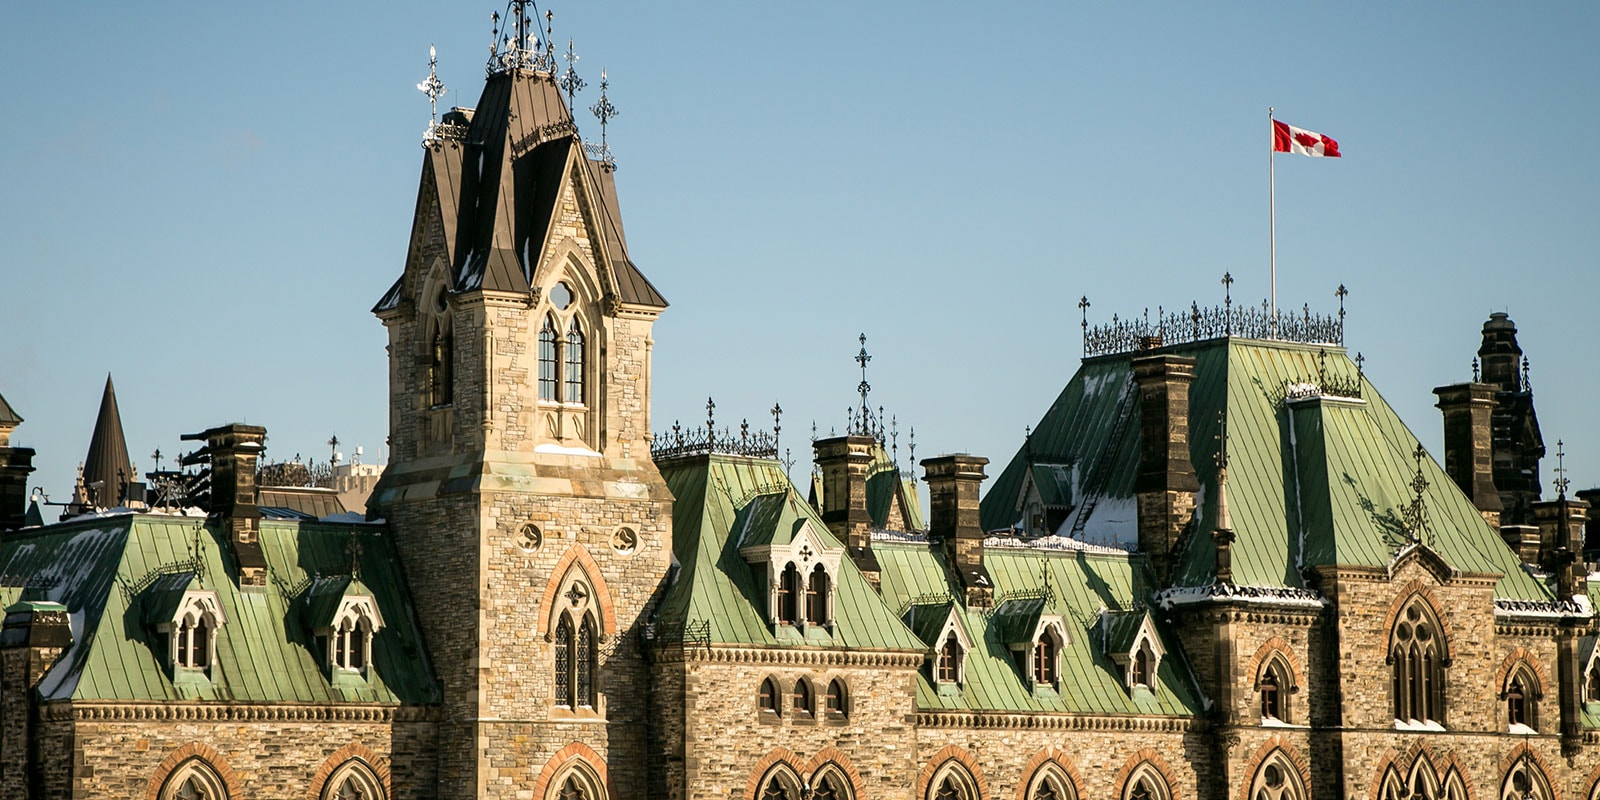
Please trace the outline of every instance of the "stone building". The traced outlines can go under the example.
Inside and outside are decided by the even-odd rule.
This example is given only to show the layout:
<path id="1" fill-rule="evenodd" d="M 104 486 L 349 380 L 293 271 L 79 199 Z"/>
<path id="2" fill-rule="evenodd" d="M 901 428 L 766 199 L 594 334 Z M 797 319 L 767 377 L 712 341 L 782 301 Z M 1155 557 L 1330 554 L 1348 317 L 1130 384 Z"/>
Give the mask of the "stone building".
<path id="1" fill-rule="evenodd" d="M 514 20 L 475 109 L 452 109 L 426 137 L 410 248 L 400 277 L 373 310 L 389 333 L 390 461 L 359 523 L 314 492 L 262 485 L 264 428 L 229 424 L 194 435 L 186 473 L 153 473 L 139 502 L 109 383 L 100 440 L 117 440 L 70 518 L 48 526 L 24 508 L 33 451 L 9 446 L 20 416 L 0 399 L 0 798 L 602 800 L 613 798 L 1004 800 L 1212 800 L 1586 798 L 1600 797 L 1600 688 L 1583 532 L 1590 504 L 1560 482 L 1549 500 L 1538 477 L 1545 451 L 1511 320 L 1497 314 L 1484 326 L 1481 375 L 1437 390 L 1446 437 L 1439 467 L 1343 349 L 1342 318 L 1267 316 L 1234 308 L 1086 329 L 1084 362 L 987 487 L 989 460 L 959 453 L 921 460 L 927 509 L 866 401 L 843 435 L 816 440 L 811 485 L 795 487 L 770 435 L 706 427 L 651 436 L 651 325 L 668 306 L 629 252 L 609 154 L 581 141 L 546 51 L 524 48 L 526 24 Z"/>

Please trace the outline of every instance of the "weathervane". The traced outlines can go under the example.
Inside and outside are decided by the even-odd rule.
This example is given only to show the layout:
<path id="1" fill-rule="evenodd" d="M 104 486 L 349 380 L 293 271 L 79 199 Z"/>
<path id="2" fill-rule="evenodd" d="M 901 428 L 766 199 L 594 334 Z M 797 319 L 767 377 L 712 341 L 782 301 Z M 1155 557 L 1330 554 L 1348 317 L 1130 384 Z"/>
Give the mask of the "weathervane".
<path id="1" fill-rule="evenodd" d="M 909 430 L 908 441 L 908 457 L 912 464 L 914 469 L 916 465 L 915 454 L 915 430 L 913 425 Z"/>
<path id="2" fill-rule="evenodd" d="M 363 547 L 357 538 L 354 528 L 352 528 L 349 542 L 345 550 L 346 554 L 350 559 L 350 565 L 351 575 L 354 580 L 359 581 L 361 568 L 360 563 L 360 558 L 363 552 Z"/>
<path id="3" fill-rule="evenodd" d="M 601 128 L 601 138 L 599 160 L 610 170 L 614 171 L 616 167 L 616 162 L 609 148 L 607 140 L 607 132 L 609 121 L 618 116 L 620 112 L 611 102 L 608 97 L 609 80 L 607 71 L 602 68 L 602 81 L 600 85 L 601 94 L 599 100 L 589 108 L 598 120 Z"/>
<path id="4" fill-rule="evenodd" d="M 422 92 L 428 97 L 430 104 L 430 123 L 424 137 L 425 141 L 431 141 L 438 127 L 437 104 L 438 99 L 449 91 L 439 78 L 436 71 L 437 61 L 436 48 L 430 44 L 429 74 L 426 79 L 417 85 L 418 90 Z"/>
<path id="5" fill-rule="evenodd" d="M 568 47 L 564 57 L 568 65 L 558 81 L 560 88 L 567 94 L 568 108 L 572 108 L 575 94 L 585 88 L 587 84 L 576 72 L 575 66 L 580 57 L 575 53 L 573 39 L 569 37 Z"/>

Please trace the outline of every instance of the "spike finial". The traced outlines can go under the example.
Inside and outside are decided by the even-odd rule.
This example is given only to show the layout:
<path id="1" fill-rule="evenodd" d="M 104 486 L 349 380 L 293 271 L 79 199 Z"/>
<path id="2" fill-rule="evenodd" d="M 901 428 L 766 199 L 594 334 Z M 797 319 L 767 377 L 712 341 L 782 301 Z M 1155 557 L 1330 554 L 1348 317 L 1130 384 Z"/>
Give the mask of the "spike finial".
<path id="1" fill-rule="evenodd" d="M 867 365 L 872 358 L 865 347 L 867 338 L 864 332 L 857 337 L 861 348 L 854 360 L 859 364 L 862 378 L 857 388 L 861 399 L 859 435 L 869 435 L 871 431 L 870 425 L 871 409 L 868 403 L 868 397 L 871 390 L 870 384 L 867 379 Z"/>
<path id="2" fill-rule="evenodd" d="M 435 46 L 430 44 L 429 73 L 423 82 L 417 84 L 417 88 L 428 97 L 430 104 L 430 122 L 424 137 L 425 142 L 430 141 L 434 138 L 438 126 L 437 103 L 440 97 L 446 94 L 448 90 L 437 75 L 437 55 Z"/>
<path id="3" fill-rule="evenodd" d="M 1567 476 L 1567 470 L 1564 464 L 1564 440 L 1558 440 L 1558 446 L 1557 455 L 1558 463 L 1555 469 L 1557 476 L 1554 485 L 1558 492 L 1558 499 L 1565 499 L 1566 492 L 1570 487 L 1570 481 Z"/>
<path id="4" fill-rule="evenodd" d="M 580 57 L 575 53 L 573 40 L 569 37 L 568 47 L 564 56 L 567 65 L 558 81 L 560 87 L 566 95 L 568 108 L 572 109 L 575 94 L 588 85 L 578 74 L 576 70 L 576 64 Z"/>
<path id="5" fill-rule="evenodd" d="M 599 122 L 601 130 L 601 139 L 599 156 L 598 160 L 608 169 L 614 171 L 616 167 L 616 161 L 609 148 L 607 137 L 608 125 L 611 120 L 618 116 L 620 112 L 609 99 L 608 94 L 609 85 L 608 72 L 602 69 L 599 100 L 590 107 L 591 112 Z"/>

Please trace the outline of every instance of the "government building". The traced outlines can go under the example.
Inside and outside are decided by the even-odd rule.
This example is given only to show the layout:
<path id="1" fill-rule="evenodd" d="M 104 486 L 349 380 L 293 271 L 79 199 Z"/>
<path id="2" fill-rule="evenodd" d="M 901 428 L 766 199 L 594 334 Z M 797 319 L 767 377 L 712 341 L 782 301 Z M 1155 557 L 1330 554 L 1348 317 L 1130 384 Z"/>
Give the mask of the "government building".
<path id="1" fill-rule="evenodd" d="M 77 489 L 58 520 L 27 498 L 33 451 L 9 442 L 26 409 L 0 406 L 0 800 L 391 800 L 878 800 L 1595 800 L 1600 772 L 1600 683 L 1585 533 L 1592 494 L 1574 491 L 1542 438 L 1515 324 L 1503 313 L 1460 335 L 1462 362 L 1476 349 L 1474 374 L 1435 389 L 1445 452 L 1428 454 L 1344 347 L 1343 314 L 1268 313 L 1234 304 L 1084 328 L 1083 363 L 1008 455 L 945 455 L 905 464 L 865 396 L 844 434 L 815 439 L 809 479 L 792 483 L 772 434 L 705 423 L 663 431 L 651 427 L 652 326 L 669 305 L 629 249 L 609 150 L 580 138 L 552 49 L 537 42 L 517 2 L 476 106 L 445 112 L 424 140 L 412 231 L 402 272 L 372 310 L 388 333 L 390 462 L 360 508 L 297 465 L 265 463 L 265 428 L 235 423 L 195 433 L 178 469 L 134 475 L 110 381 Z"/>

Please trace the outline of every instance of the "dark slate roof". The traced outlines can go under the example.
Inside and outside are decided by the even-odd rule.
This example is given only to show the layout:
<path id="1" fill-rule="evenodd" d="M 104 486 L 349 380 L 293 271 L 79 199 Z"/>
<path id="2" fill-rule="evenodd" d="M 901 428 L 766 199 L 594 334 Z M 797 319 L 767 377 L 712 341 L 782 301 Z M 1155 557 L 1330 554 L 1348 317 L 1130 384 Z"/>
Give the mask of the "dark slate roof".
<path id="1" fill-rule="evenodd" d="M 9 606 L 27 594 L 64 605 L 73 617 L 73 643 L 44 675 L 37 689 L 45 699 L 140 701 L 205 700 L 237 702 L 367 703 L 437 703 L 438 695 L 397 558 L 383 527 L 264 521 L 259 532 L 270 580 L 266 591 L 242 592 L 228 575 L 232 562 L 221 532 L 201 519 L 152 514 L 94 517 L 14 532 L 0 540 L 0 573 L 15 578 L 0 588 L 0 605 Z M 374 637 L 369 678 L 358 682 L 334 681 L 323 667 L 325 656 L 295 605 L 318 577 L 350 572 L 352 538 L 360 542 L 361 591 L 370 591 L 386 624 Z M 174 682 L 152 620 L 169 613 L 189 586 L 215 592 L 226 621 L 216 638 L 216 657 L 208 682 Z"/>
<path id="2" fill-rule="evenodd" d="M 258 505 L 264 514 L 286 518 L 318 519 L 347 512 L 335 490 L 311 487 L 261 487 L 258 496 Z"/>
<path id="3" fill-rule="evenodd" d="M 84 464 L 84 482 L 90 487 L 96 505 L 103 508 L 115 507 L 120 504 L 121 483 L 136 480 L 130 461 L 111 376 L 108 374 L 95 426 Z"/>
<path id="4" fill-rule="evenodd" d="M 1215 458 L 1219 411 L 1227 410 L 1229 441 L 1229 510 L 1237 539 L 1231 549 L 1234 581 L 1246 586 L 1304 588 L 1302 568 L 1324 564 L 1386 566 L 1406 542 L 1396 526 L 1403 508 L 1412 502 L 1417 439 L 1341 348 L 1223 337 L 1163 349 L 1198 360 L 1190 393 L 1190 457 L 1199 481 L 1196 531 L 1214 530 Z M 1062 527 L 1065 535 L 1086 514 L 1077 538 L 1136 541 L 1134 485 L 1139 460 L 1140 417 L 1131 381 L 1131 354 L 1088 359 L 1034 427 L 1030 446 L 1080 463 L 1082 496 Z M 1497 599 L 1549 600 L 1552 592 L 1522 569 L 1519 560 L 1432 458 L 1424 458 L 1421 469 L 1428 484 L 1424 497 L 1434 535 L 1429 544 L 1451 568 L 1465 572 L 1498 573 Z M 1010 527 L 1029 466 L 1026 444 L 997 476 L 982 503 L 982 523 L 989 530 Z M 1208 587 L 1215 578 L 1215 548 L 1210 536 L 1194 536 L 1182 542 L 1173 586 Z M 1360 399 L 1334 397 L 1286 398 L 1291 384 L 1303 389 L 1315 380 L 1329 386 L 1360 386 Z"/>
<path id="5" fill-rule="evenodd" d="M 0 395 L 0 425 L 20 425 L 24 420 L 13 409 L 6 401 L 2 395 Z"/>

